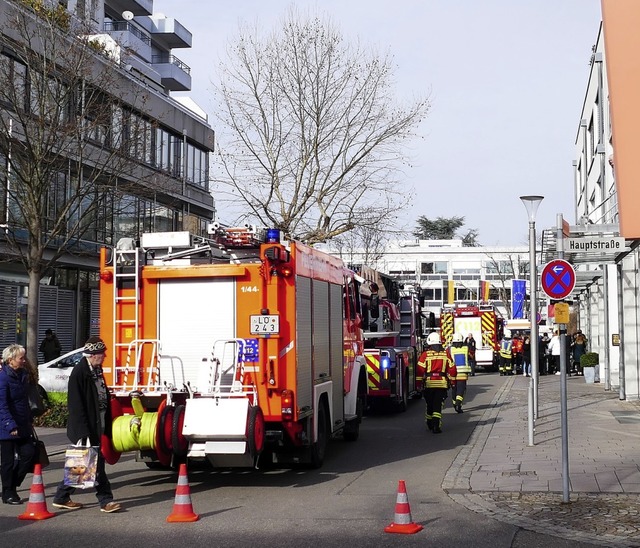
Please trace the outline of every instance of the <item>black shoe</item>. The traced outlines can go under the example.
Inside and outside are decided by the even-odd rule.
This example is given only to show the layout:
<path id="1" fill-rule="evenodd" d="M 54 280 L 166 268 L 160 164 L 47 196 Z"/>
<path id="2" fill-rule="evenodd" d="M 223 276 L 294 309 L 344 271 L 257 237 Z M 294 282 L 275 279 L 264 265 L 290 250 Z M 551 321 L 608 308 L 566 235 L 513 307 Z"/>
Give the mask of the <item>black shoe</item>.
<path id="1" fill-rule="evenodd" d="M 13 505 L 18 505 L 22 504 L 22 500 L 16 495 L 14 495 L 7 497 L 3 497 L 3 503 Z"/>
<path id="2" fill-rule="evenodd" d="M 442 429 L 440 427 L 436 427 L 433 429 L 433 433 L 436 434 L 438 434 L 442 433 Z"/>
<path id="3" fill-rule="evenodd" d="M 454 407 L 456 412 L 459 413 L 463 413 L 463 410 L 461 404 L 456 404 Z"/>

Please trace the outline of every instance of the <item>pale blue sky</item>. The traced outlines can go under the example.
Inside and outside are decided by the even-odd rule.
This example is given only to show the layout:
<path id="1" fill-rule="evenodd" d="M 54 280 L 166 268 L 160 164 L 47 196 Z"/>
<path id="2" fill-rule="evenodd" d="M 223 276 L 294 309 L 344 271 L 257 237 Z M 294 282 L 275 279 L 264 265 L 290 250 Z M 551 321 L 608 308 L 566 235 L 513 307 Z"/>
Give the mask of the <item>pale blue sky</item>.
<path id="1" fill-rule="evenodd" d="M 418 195 L 414 208 L 406 214 L 411 228 L 418 216 L 437 217 L 465 216 L 465 227 L 479 229 L 479 241 L 485 245 L 526 245 L 528 232 L 527 214 L 518 196 L 525 194 L 544 194 L 536 222 L 538 229 L 555 226 L 557 212 L 574 224 L 573 175 L 574 144 L 587 83 L 592 45 L 596 42 L 600 19 L 600 0 L 296 0 L 245 0 L 206 2 L 199 0 L 154 0 L 154 10 L 175 18 L 194 34 L 191 50 L 174 50 L 174 54 L 191 67 L 193 83 L 192 97 L 209 115 L 210 124 L 216 129 L 211 97 L 212 81 L 216 80 L 216 68 L 227 40 L 237 32 L 239 20 L 256 21 L 268 28 L 277 22 L 291 4 L 328 14 L 347 38 L 357 39 L 380 50 L 389 50 L 397 65 L 398 97 L 411 97 L 414 93 L 431 95 L 432 109 L 421 129 L 424 139 L 414 142 L 411 153 L 413 169 L 407 171 L 408 183 L 416 188 Z"/>

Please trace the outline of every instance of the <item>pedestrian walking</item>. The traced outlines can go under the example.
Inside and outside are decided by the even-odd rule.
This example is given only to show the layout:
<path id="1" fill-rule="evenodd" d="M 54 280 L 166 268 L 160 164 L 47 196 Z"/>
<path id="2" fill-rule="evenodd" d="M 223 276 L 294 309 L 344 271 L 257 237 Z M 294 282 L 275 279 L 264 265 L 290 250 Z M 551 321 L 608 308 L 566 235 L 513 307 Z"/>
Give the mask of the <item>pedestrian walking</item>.
<path id="1" fill-rule="evenodd" d="M 25 368 L 26 357 L 26 350 L 22 345 L 12 344 L 4 349 L 2 355 L 2 367 L 0 371 L 0 475 L 2 486 L 2 503 L 16 505 L 23 503 L 17 491 L 28 473 L 32 471 L 35 454 L 35 447 L 32 435 L 33 431 L 32 416 L 28 399 L 27 386 L 29 382 L 29 373 Z"/>
<path id="2" fill-rule="evenodd" d="M 462 406 L 467 387 L 468 376 L 471 372 L 471 368 L 469 364 L 468 347 L 464 345 L 464 342 L 461 334 L 457 333 L 453 335 L 450 351 L 451 357 L 456 369 L 456 374 L 455 379 L 452 379 L 452 396 L 453 406 L 457 413 L 463 413 Z"/>
<path id="3" fill-rule="evenodd" d="M 39 351 L 43 354 L 44 362 L 45 363 L 52 361 L 59 357 L 60 357 L 62 348 L 57 336 L 50 328 L 45 331 L 45 337 L 40 344 Z"/>
<path id="4" fill-rule="evenodd" d="M 107 349 L 105 343 L 98 337 L 92 336 L 87 341 L 83 350 L 83 357 L 73 369 L 69 378 L 68 389 L 68 412 L 67 435 L 72 444 L 76 444 L 80 440 L 89 439 L 92 446 L 99 446 L 103 433 L 110 437 L 112 419 L 110 409 L 110 394 L 102 373 L 102 367 Z M 120 510 L 121 505 L 113 500 L 113 495 L 110 483 L 105 470 L 105 458 L 99 450 L 96 479 L 96 495 L 102 512 L 111 513 Z M 83 504 L 70 500 L 75 488 L 65 485 L 64 479 L 59 485 L 53 499 L 53 507 L 72 510 L 83 508 Z"/>
<path id="5" fill-rule="evenodd" d="M 425 421 L 429 430 L 436 434 L 442 433 L 442 405 L 447 396 L 447 392 L 451 382 L 457 375 L 456 368 L 451 359 L 450 353 L 444 349 L 440 341 L 440 335 L 436 332 L 431 332 L 427 338 L 427 350 L 420 355 L 418 366 L 423 378 L 423 394 L 426 400 Z"/>

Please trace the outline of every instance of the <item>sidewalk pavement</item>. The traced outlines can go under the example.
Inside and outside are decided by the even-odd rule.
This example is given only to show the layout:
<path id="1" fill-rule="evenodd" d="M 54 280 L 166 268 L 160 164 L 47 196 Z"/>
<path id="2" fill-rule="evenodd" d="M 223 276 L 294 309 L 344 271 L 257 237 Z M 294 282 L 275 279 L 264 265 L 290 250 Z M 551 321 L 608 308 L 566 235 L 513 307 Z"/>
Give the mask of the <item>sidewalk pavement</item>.
<path id="1" fill-rule="evenodd" d="M 560 397 L 560 376 L 540 376 L 538 399 L 539 409 L 532 448 L 528 446 L 528 394 L 529 378 L 518 376 L 505 378 L 490 407 L 484 412 L 467 444 L 463 446 L 445 476 L 442 487 L 453 500 L 469 509 L 497 520 L 540 533 L 603 546 L 620 547 L 640 546 L 640 402 L 620 401 L 617 392 L 604 390 L 604 384 L 586 384 L 583 377 L 567 377 L 570 502 L 563 503 Z M 63 455 L 68 442 L 65 429 L 38 428 L 38 435 L 45 443 L 50 456 Z M 473 412 L 473 402 L 467 405 L 467 412 Z"/>
<path id="2" fill-rule="evenodd" d="M 533 446 L 528 446 L 528 390 L 530 378 L 521 376 L 509 377 L 498 391 L 492 404 L 484 413 L 467 444 L 463 447 L 445 476 L 442 487 L 453 500 L 473 511 L 533 531 L 604 546 L 627 547 L 640 545 L 640 402 L 621 401 L 617 392 L 604 390 L 604 384 L 586 384 L 583 377 L 567 377 L 569 492 L 569 503 L 563 503 L 560 375 L 540 376 L 538 395 L 538 417 L 536 421 Z M 468 403 L 468 412 L 474 406 Z"/>

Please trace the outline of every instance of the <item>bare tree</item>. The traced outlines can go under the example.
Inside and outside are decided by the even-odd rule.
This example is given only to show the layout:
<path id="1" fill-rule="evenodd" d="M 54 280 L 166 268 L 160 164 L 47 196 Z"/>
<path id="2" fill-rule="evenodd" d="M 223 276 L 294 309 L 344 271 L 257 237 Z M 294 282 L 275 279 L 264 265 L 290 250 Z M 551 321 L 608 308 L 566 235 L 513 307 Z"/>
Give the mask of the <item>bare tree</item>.
<path id="1" fill-rule="evenodd" d="M 0 151 L 3 198 L 0 208 L 5 248 L 2 258 L 21 261 L 29 276 L 27 339 L 27 355 L 33 363 L 37 363 L 37 330 L 40 280 L 65 252 L 88 253 L 95 257 L 96 249 L 85 242 L 105 241 L 104 229 L 113 217 L 119 179 L 124 172 L 135 178 L 136 170 L 130 159 L 140 137 L 134 119 L 128 124 L 122 101 L 110 94 L 128 95 L 129 105 L 145 99 L 134 96 L 136 90 L 123 88 L 124 79 L 117 68 L 117 51 L 91 37 L 91 29 L 69 15 L 66 9 L 37 0 L 9 3 L 10 9 L 1 15 L 4 38 L 4 54 L 0 56 L 0 101 L 5 107 L 0 113 Z"/>
<path id="2" fill-rule="evenodd" d="M 330 245 L 333 253 L 339 256 L 349 264 L 367 265 L 373 268 L 378 268 L 378 262 L 383 258 L 386 245 L 390 239 L 391 233 L 380 229 L 366 226 L 357 226 L 352 230 L 336 237 L 331 240 Z"/>
<path id="3" fill-rule="evenodd" d="M 508 283 L 513 279 L 524 279 L 528 272 L 529 265 L 528 261 L 524 261 L 520 255 L 516 254 L 508 254 L 505 260 L 498 260 L 493 254 L 487 253 L 486 255 L 492 268 L 493 273 L 498 275 L 497 285 L 498 299 L 501 303 L 502 307 L 507 311 L 511 310 L 510 294 L 511 288 Z"/>
<path id="4" fill-rule="evenodd" d="M 414 137 L 417 127 L 429 110 L 428 99 L 418 99 L 406 105 L 398 104 L 393 95 L 393 65 L 390 55 L 379 56 L 356 44 L 350 44 L 333 24 L 318 17 L 304 17 L 291 9 L 278 29 L 264 37 L 255 29 L 241 28 L 238 38 L 229 46 L 227 59 L 221 66 L 219 118 L 223 126 L 219 149 L 223 170 L 219 183 L 220 199 L 232 213 L 235 206 L 243 208 L 245 216 L 280 229 L 311 244 L 328 240 L 358 227 L 375 228 L 405 206 L 412 198 L 411 192 L 400 184 L 407 139 Z"/>

